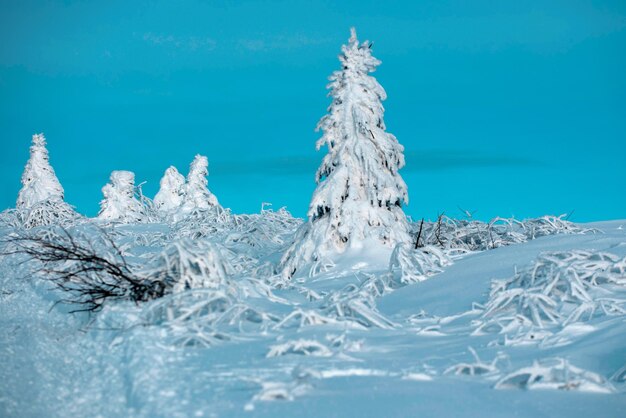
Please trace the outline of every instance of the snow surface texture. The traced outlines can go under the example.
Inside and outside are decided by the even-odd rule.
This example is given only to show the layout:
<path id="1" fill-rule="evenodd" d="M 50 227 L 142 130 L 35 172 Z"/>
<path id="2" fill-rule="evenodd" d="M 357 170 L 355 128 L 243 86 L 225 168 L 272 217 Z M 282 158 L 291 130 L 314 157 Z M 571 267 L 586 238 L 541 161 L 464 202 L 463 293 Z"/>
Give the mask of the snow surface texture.
<path id="1" fill-rule="evenodd" d="M 535 415 L 539 410 L 550 416 L 619 416 L 623 410 L 626 381 L 624 293 L 626 245 L 626 221 L 580 227 L 552 216 L 520 222 L 475 223 L 455 222 L 438 236 L 445 245 L 397 246 L 392 257 L 371 257 L 365 247 L 360 256 L 352 253 L 311 278 L 306 271 L 288 281 L 275 272 L 281 255 L 302 223 L 283 210 L 264 209 L 260 214 L 234 215 L 225 210 L 215 217 L 189 218 L 175 223 L 111 224 L 102 229 L 90 221 L 77 223 L 66 231 L 80 244 L 89 240 L 113 261 L 124 256 L 132 276 L 167 284 L 161 296 L 138 302 L 123 297 L 105 302 L 97 313 L 68 314 L 75 306 L 56 302 L 71 295 L 53 287 L 41 264 L 12 252 L 0 258 L 0 323 L 3 330 L 0 339 L 0 416 L 208 416 L 215 415 L 406 416 L 425 415 L 470 416 Z M 54 228 L 17 229 L 5 224 L 2 228 L 4 240 L 19 232 L 54 238 Z M 494 237 L 480 248 L 467 249 L 467 240 L 454 238 L 471 236 L 477 228 Z M 535 320 L 530 303 L 544 300 L 541 294 L 551 300 Z M 534 240 L 540 225 L 562 226 Z M 442 222 L 424 222 L 422 230 L 435 230 Z M 403 269 L 411 269 L 411 279 L 403 279 Z M 419 230 L 421 222 L 410 226 L 410 230 Z M 48 269 L 68 266 L 49 264 Z"/>
<path id="2" fill-rule="evenodd" d="M 405 164 L 402 147 L 393 135 L 385 131 L 383 102 L 386 98 L 385 91 L 375 78 L 369 75 L 381 62 L 372 56 L 370 42 L 359 43 L 353 27 L 349 43 L 342 47 L 342 53 L 339 57 L 342 69 L 333 73 L 328 86 L 332 100 L 328 114 L 319 121 L 318 129 L 323 131 L 323 136 L 317 141 L 317 149 L 326 146 L 328 150 L 316 175 L 318 186 L 313 195 L 308 213 L 308 222 L 303 225 L 293 245 L 284 256 L 281 266 L 284 276 L 289 277 L 299 269 L 311 263 L 329 263 L 335 254 L 345 252 L 347 248 L 360 248 L 369 239 L 392 249 L 397 243 L 409 242 L 407 219 L 400 205 L 408 202 L 407 187 L 398 172 Z"/>

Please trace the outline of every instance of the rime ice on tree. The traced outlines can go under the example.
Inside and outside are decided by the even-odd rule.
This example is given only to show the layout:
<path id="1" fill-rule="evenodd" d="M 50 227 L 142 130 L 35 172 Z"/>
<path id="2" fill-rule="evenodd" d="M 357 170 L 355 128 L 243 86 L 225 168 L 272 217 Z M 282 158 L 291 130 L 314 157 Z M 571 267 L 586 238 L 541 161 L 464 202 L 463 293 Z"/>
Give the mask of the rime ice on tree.
<path id="1" fill-rule="evenodd" d="M 23 186 L 19 193 L 16 205 L 19 223 L 26 228 L 48 225 L 61 225 L 66 226 L 75 222 L 80 217 L 69 204 L 64 202 L 64 191 L 51 166 L 49 160 L 45 137 L 41 134 L 33 135 L 29 161 L 26 165 L 21 180 Z"/>
<path id="2" fill-rule="evenodd" d="M 41 202 L 48 200 L 57 200 L 62 201 L 64 197 L 64 191 L 49 162 L 49 158 L 45 138 L 43 134 L 35 134 L 32 138 L 32 144 L 30 148 L 30 158 L 25 167 L 21 181 L 23 186 L 19 193 L 16 205 L 17 209 L 28 209 Z"/>
<path id="3" fill-rule="evenodd" d="M 127 171 L 113 171 L 110 176 L 110 183 L 105 185 L 102 189 L 104 198 L 100 203 L 101 208 L 97 218 L 104 220 L 112 220 L 124 222 L 142 222 L 145 218 L 145 208 L 139 200 L 135 196 L 135 176 L 133 172 Z"/>
<path id="4" fill-rule="evenodd" d="M 392 134 L 386 132 L 383 119 L 384 109 L 381 102 L 386 99 L 385 91 L 375 78 L 369 75 L 381 62 L 372 56 L 370 42 L 359 43 L 352 28 L 350 42 L 342 47 L 342 53 L 339 57 L 342 69 L 333 73 L 328 86 L 332 100 L 328 114 L 320 120 L 317 129 L 323 131 L 323 135 L 316 144 L 318 149 L 325 145 L 329 150 L 315 176 L 318 186 L 313 195 L 308 213 L 308 222 L 299 230 L 295 242 L 282 259 L 281 266 L 284 275 L 290 276 L 303 265 L 323 259 L 330 255 L 343 252 L 350 247 L 358 248 L 367 240 L 373 239 L 390 248 L 401 242 L 409 242 L 407 221 L 401 205 L 408 202 L 407 187 L 397 171 L 404 166 L 403 148 Z"/>
<path id="5" fill-rule="evenodd" d="M 190 170 L 187 176 L 187 183 L 185 187 L 185 193 L 182 208 L 183 212 L 189 213 L 195 210 L 204 210 L 219 206 L 217 198 L 209 191 L 207 178 L 208 174 L 208 160 L 206 156 L 197 155 L 190 166 Z"/>
<path id="6" fill-rule="evenodd" d="M 175 210 L 179 208 L 183 202 L 185 191 L 185 177 L 179 173 L 175 166 L 171 166 L 166 171 L 160 182 L 160 188 L 153 201 L 157 210 L 163 213 L 167 213 Z"/>

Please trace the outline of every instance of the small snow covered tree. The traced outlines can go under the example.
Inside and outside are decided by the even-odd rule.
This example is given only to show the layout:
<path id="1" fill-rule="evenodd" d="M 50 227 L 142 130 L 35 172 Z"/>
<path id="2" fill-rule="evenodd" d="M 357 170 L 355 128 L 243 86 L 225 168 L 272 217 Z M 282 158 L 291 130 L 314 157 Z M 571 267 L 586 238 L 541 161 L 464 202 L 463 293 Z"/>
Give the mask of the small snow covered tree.
<path id="1" fill-rule="evenodd" d="M 320 120 L 317 129 L 323 131 L 323 136 L 317 141 L 317 150 L 326 145 L 329 150 L 315 176 L 318 186 L 313 195 L 308 213 L 308 220 L 298 232 L 294 243 L 281 260 L 281 268 L 285 276 L 290 276 L 303 265 L 321 260 L 350 248 L 358 248 L 368 241 L 378 242 L 391 249 L 398 243 L 409 241 L 408 224 L 402 208 L 402 203 L 408 203 L 407 187 L 397 171 L 405 165 L 402 147 L 393 135 L 385 131 L 383 100 L 387 99 L 384 89 L 369 73 L 373 72 L 380 63 L 372 54 L 370 42 L 359 43 L 353 27 L 348 44 L 343 46 L 339 58 L 342 68 L 332 74 L 328 87 L 332 98 L 329 113 Z"/>
<path id="2" fill-rule="evenodd" d="M 64 202 L 64 191 L 50 163 L 44 134 L 37 134 L 32 136 L 32 144 L 30 148 L 30 158 L 26 165 L 21 179 L 22 185 L 16 203 L 16 218 L 20 224 L 26 228 L 48 225 L 57 225 L 68 226 L 77 220 L 79 216 L 70 205 Z"/>
<path id="3" fill-rule="evenodd" d="M 188 213 L 198 210 L 206 210 L 215 207 L 220 207 L 217 198 L 209 191 L 207 178 L 208 174 L 208 160 L 206 156 L 197 155 L 191 164 L 187 179 L 182 207 L 183 212 Z"/>
<path id="4" fill-rule="evenodd" d="M 157 210 L 162 213 L 169 213 L 179 208 L 183 202 L 185 191 L 185 179 L 183 175 L 179 173 L 175 166 L 170 166 L 166 171 L 160 182 L 160 189 L 154 199 L 154 205 Z"/>
<path id="5" fill-rule="evenodd" d="M 21 181 L 23 186 L 19 193 L 16 205 L 17 209 L 25 209 L 33 207 L 37 203 L 52 199 L 63 201 L 64 195 L 64 190 L 56 176 L 54 171 L 49 162 L 49 157 L 45 138 L 43 134 L 35 134 L 32 138 L 32 144 L 30 148 L 30 158 L 25 167 Z"/>
<path id="6" fill-rule="evenodd" d="M 100 203 L 101 208 L 97 218 L 104 220 L 124 222 L 143 222 L 146 218 L 146 210 L 144 206 L 135 196 L 135 176 L 133 172 L 127 171 L 113 171 L 110 176 L 110 183 L 105 185 L 102 189 L 104 198 Z"/>

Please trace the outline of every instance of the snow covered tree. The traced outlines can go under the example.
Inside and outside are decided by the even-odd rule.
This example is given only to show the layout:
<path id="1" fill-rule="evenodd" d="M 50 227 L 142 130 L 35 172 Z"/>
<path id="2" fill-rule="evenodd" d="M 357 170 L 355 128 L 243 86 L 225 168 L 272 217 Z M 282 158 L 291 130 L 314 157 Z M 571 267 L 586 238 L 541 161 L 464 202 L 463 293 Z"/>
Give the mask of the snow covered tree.
<path id="1" fill-rule="evenodd" d="M 67 226 L 75 222 L 79 217 L 72 207 L 64 201 L 64 191 L 50 163 L 44 134 L 35 134 L 32 138 L 32 144 L 30 148 L 30 158 L 26 165 L 21 179 L 22 185 L 16 203 L 16 218 L 23 227 L 28 228 L 46 225 L 58 225 Z"/>
<path id="2" fill-rule="evenodd" d="M 105 185 L 102 189 L 104 198 L 100 203 L 100 211 L 97 218 L 104 220 L 126 222 L 143 222 L 146 218 L 146 210 L 144 206 L 135 196 L 135 176 L 133 172 L 127 171 L 113 171 L 110 176 L 110 183 Z"/>
<path id="3" fill-rule="evenodd" d="M 405 165 L 403 148 L 392 134 L 385 132 L 383 100 L 387 99 L 384 89 L 369 73 L 373 72 L 380 63 L 372 54 L 370 42 L 359 43 L 353 27 L 348 44 L 343 46 L 339 57 L 341 69 L 333 73 L 328 86 L 332 102 L 328 109 L 329 113 L 322 118 L 316 128 L 324 133 L 316 144 L 318 150 L 325 144 L 329 150 L 315 176 L 318 186 L 313 195 L 308 213 L 308 221 L 299 230 L 294 243 L 281 260 L 281 268 L 285 276 L 291 276 L 296 270 L 309 263 L 320 261 L 351 248 L 359 248 L 369 241 L 392 248 L 398 243 L 409 241 L 408 224 L 402 208 L 402 203 L 408 203 L 407 186 L 397 171 Z"/>
<path id="4" fill-rule="evenodd" d="M 185 191 L 185 179 L 183 175 L 179 173 L 175 166 L 170 166 L 165 172 L 160 182 L 160 189 L 154 199 L 154 205 L 157 210 L 162 213 L 169 213 L 179 208 L 183 202 Z"/>
<path id="5" fill-rule="evenodd" d="M 198 210 L 204 210 L 219 206 L 217 198 L 209 191 L 207 178 L 208 174 L 208 160 L 206 156 L 197 155 L 191 164 L 187 179 L 182 207 L 183 212 L 188 213 Z"/>
<path id="6" fill-rule="evenodd" d="M 63 201 L 64 195 L 64 190 L 56 176 L 54 171 L 49 162 L 49 157 L 45 138 L 43 134 L 35 134 L 32 138 L 32 144 L 30 148 L 30 158 L 25 167 L 21 180 L 22 186 L 15 206 L 19 209 L 31 208 L 36 204 L 51 199 Z"/>

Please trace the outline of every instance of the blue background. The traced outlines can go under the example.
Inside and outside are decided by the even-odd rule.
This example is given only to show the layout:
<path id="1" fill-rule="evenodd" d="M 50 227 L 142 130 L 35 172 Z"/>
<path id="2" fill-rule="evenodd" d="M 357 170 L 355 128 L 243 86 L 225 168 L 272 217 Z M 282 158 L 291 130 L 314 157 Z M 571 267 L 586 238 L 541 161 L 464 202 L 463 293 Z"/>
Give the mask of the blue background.
<path id="1" fill-rule="evenodd" d="M 411 203 L 405 210 L 414 218 L 435 218 L 440 211 L 459 218 L 466 209 L 482 220 L 496 215 L 526 217 L 573 212 L 572 219 L 582 221 L 626 217 L 626 1 L 542 1 L 294 1 L 204 1 L 0 2 L 0 209 L 14 205 L 32 133 L 43 131 L 48 139 L 52 163 L 66 191 L 66 200 L 88 216 L 97 214 L 100 191 L 112 169 L 134 170 L 147 195 L 155 194 L 162 172 L 172 164 L 184 173 L 196 152 L 207 155 L 210 162 L 209 186 L 223 205 L 237 212 L 258 212 L 263 201 L 287 207 L 296 215 L 304 217 L 314 185 L 314 173 L 325 151 L 315 152 L 315 126 L 329 104 L 325 88 L 328 75 L 339 66 L 336 56 L 354 24 L 361 40 L 374 40 L 374 54 L 384 62 L 375 75 L 388 93 L 386 123 L 406 149 L 407 166 L 401 172 L 408 185 Z"/>

